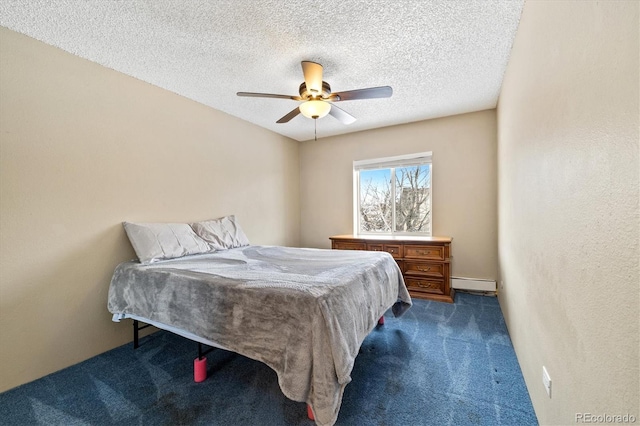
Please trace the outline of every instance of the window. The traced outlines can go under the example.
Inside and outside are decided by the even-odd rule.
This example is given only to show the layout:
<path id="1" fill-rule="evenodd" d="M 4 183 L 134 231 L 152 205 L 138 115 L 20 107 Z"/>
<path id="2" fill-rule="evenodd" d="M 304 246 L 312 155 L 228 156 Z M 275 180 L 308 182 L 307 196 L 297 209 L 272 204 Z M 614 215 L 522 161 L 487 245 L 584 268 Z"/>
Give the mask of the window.
<path id="1" fill-rule="evenodd" d="M 431 199 L 432 173 L 431 152 L 426 152 L 402 156 L 368 160 L 354 161 L 354 228 L 358 234 L 410 234 L 431 235 L 432 225 Z"/>

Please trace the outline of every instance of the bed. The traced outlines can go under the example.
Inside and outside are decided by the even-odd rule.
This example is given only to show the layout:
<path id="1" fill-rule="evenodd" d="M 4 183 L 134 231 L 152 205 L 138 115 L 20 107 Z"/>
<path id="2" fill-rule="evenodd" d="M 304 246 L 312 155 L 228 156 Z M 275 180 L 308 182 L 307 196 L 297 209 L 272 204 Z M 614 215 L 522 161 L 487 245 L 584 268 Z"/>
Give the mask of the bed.
<path id="1" fill-rule="evenodd" d="M 306 402 L 313 412 L 317 425 L 333 425 L 337 418 L 344 389 L 349 382 L 356 355 L 365 337 L 376 325 L 380 317 L 390 308 L 396 316 L 402 315 L 412 304 L 397 263 L 388 253 L 376 252 L 331 250 L 249 245 L 205 254 L 188 256 L 147 264 L 134 261 L 122 263 L 116 269 L 109 288 L 108 308 L 116 322 L 126 317 L 142 321 L 198 341 L 235 352 L 267 364 L 277 373 L 279 386 L 285 396 L 295 401 Z"/>

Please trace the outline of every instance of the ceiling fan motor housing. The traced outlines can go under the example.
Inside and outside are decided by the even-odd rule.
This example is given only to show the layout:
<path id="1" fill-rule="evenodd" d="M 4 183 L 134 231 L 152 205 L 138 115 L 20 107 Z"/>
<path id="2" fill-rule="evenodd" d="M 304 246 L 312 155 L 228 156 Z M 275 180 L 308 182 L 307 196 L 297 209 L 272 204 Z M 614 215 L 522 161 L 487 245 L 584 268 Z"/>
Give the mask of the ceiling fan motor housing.
<path id="1" fill-rule="evenodd" d="M 315 93 L 308 90 L 305 82 L 301 83 L 299 90 L 300 97 L 305 100 L 318 99 L 318 98 L 327 99 L 331 94 L 331 89 L 330 85 L 326 82 L 322 81 L 322 93 Z"/>

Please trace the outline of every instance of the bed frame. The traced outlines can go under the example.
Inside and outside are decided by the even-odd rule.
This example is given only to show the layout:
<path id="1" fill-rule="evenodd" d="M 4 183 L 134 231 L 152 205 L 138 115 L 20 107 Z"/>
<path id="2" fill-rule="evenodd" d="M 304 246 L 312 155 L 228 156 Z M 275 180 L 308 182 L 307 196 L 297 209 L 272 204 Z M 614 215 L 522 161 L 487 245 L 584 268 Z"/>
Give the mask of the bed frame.
<path id="1" fill-rule="evenodd" d="M 197 383 L 205 380 L 207 375 L 206 366 L 206 355 L 216 349 L 216 347 L 210 347 L 203 351 L 203 344 L 198 342 L 198 356 L 194 361 L 194 379 Z M 141 321 L 134 319 L 133 322 L 133 344 L 134 350 L 139 348 L 139 331 L 152 326 L 151 324 L 140 325 Z M 307 415 L 310 420 L 315 420 L 311 406 L 307 403 Z M 380 326 L 384 325 L 384 316 L 381 316 L 378 321 L 378 325 Z"/>

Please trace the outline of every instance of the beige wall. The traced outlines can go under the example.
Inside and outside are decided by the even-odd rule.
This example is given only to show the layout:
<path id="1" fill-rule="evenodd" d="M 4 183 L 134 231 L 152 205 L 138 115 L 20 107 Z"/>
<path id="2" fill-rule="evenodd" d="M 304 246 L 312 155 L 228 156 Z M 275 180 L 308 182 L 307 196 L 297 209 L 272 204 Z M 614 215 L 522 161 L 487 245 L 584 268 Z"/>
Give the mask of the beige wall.
<path id="1" fill-rule="evenodd" d="M 299 245 L 299 198 L 298 143 L 225 114 L 0 27 L 0 295 L 0 391 L 34 379 L 131 340 L 129 325 L 112 323 L 106 307 L 108 284 L 116 264 L 135 256 L 121 226 L 121 221 L 193 221 L 235 213 L 252 243 Z"/>
<path id="2" fill-rule="evenodd" d="M 639 218 L 639 40 L 638 2 L 553 1 L 528 1 L 525 6 L 503 85 L 498 107 L 499 221 L 499 259 L 504 288 L 500 290 L 500 301 L 540 424 L 575 424 L 576 413 L 635 415 L 639 420 Z M 551 400 L 542 385 L 542 365 L 546 366 L 553 382 Z"/>
<path id="3" fill-rule="evenodd" d="M 496 120 L 495 109 L 479 112 L 360 132 L 300 143 L 301 240 L 302 246 L 330 248 L 330 235 L 353 233 L 353 161 L 429 151 L 433 151 L 433 236 L 452 236 L 453 276 L 497 279 L 496 160 Z"/>

